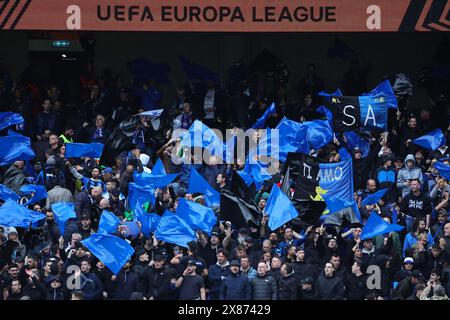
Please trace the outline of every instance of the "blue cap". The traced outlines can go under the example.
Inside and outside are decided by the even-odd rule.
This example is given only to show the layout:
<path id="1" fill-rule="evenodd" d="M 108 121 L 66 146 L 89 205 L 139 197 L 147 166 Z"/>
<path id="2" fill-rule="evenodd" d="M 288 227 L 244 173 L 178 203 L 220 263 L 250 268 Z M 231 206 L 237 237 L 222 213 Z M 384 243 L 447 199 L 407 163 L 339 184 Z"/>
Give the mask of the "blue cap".
<path id="1" fill-rule="evenodd" d="M 108 167 L 104 168 L 106 169 L 103 169 L 102 173 L 104 174 L 107 173 L 113 173 L 113 172 L 112 168 Z"/>

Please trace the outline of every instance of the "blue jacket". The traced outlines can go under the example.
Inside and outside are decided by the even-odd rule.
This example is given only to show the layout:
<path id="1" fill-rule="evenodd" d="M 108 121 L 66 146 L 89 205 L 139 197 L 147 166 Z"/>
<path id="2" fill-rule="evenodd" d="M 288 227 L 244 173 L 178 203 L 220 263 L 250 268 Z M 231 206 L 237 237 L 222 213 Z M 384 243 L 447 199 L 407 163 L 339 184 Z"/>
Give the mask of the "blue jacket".
<path id="1" fill-rule="evenodd" d="M 211 286 L 211 298 L 214 299 L 218 299 L 223 281 L 222 277 L 226 277 L 230 275 L 230 268 L 229 264 L 223 267 L 217 264 L 213 265 L 211 265 L 208 270 L 208 278 L 210 282 Z"/>
<path id="2" fill-rule="evenodd" d="M 89 273 L 85 274 L 81 274 L 81 290 L 84 294 L 85 301 L 86 300 L 101 300 L 102 298 L 102 293 L 104 288 L 103 285 L 97 276 L 93 273 Z"/>
<path id="3" fill-rule="evenodd" d="M 406 235 L 405 239 L 402 254 L 403 252 L 403 257 L 406 257 L 406 250 L 413 246 L 417 241 L 418 240 L 415 235 L 414 235 L 410 232 Z M 434 240 L 430 233 L 428 233 L 428 237 L 427 238 L 428 242 L 428 246 L 432 246 L 434 244 Z"/>
<path id="4" fill-rule="evenodd" d="M 220 300 L 251 300 L 251 295 L 250 286 L 248 278 L 240 273 L 236 274 L 232 273 L 224 279 L 221 287 L 220 296 Z"/>
<path id="5" fill-rule="evenodd" d="M 117 277 L 116 281 L 112 284 L 115 286 L 115 290 L 114 299 L 117 300 L 129 300 L 133 292 L 139 292 L 140 290 L 139 280 L 137 276 L 134 272 L 121 270 Z"/>

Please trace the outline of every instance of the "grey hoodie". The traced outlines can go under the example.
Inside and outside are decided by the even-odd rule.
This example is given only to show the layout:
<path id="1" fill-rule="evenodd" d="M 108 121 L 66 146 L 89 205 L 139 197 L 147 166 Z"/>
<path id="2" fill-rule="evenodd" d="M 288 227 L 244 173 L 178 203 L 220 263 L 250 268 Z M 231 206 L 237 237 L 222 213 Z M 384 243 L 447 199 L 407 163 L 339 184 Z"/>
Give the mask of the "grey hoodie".
<path id="1" fill-rule="evenodd" d="M 401 169 L 398 173 L 397 180 L 397 187 L 402 193 L 402 197 L 404 197 L 410 192 L 410 188 L 409 186 L 405 184 L 407 180 L 412 179 L 419 179 L 420 183 L 423 184 L 423 178 L 421 169 L 415 166 L 416 164 L 415 158 L 412 154 L 408 154 L 405 159 L 404 161 L 405 167 Z M 414 162 L 414 166 L 411 170 L 407 166 L 407 161 L 408 161 L 411 160 Z"/>

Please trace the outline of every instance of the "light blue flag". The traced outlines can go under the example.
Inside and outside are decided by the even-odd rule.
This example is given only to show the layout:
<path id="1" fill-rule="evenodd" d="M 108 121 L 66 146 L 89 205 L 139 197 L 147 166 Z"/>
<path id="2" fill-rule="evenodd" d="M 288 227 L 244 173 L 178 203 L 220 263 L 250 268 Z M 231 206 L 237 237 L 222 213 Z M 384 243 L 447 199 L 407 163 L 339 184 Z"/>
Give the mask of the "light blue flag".
<path id="1" fill-rule="evenodd" d="M 346 137 L 347 141 L 347 145 L 348 145 L 350 150 L 352 150 L 357 147 L 361 150 L 362 156 L 364 158 L 368 156 L 370 151 L 370 143 L 369 138 L 367 138 L 361 135 L 354 131 L 347 131 L 342 134 Z"/>
<path id="2" fill-rule="evenodd" d="M 8 200 L 6 199 L 11 199 L 15 201 L 19 201 L 20 200 L 20 196 L 16 194 L 16 193 L 5 186 L 1 184 L 0 185 L 0 199 L 4 201 Z"/>
<path id="3" fill-rule="evenodd" d="M 128 203 L 128 207 L 132 210 L 134 211 L 139 201 L 141 203 L 150 202 L 154 204 L 156 199 L 154 194 L 155 190 L 155 188 L 151 186 L 141 186 L 131 182 L 130 184 L 129 182 Z"/>
<path id="4" fill-rule="evenodd" d="M 81 242 L 88 250 L 102 262 L 116 275 L 120 272 L 121 268 L 128 262 L 134 253 L 134 249 L 127 241 L 116 236 L 104 234 L 94 234 Z"/>
<path id="5" fill-rule="evenodd" d="M 9 112 L 0 112 L 0 131 L 11 126 L 24 123 L 24 118 L 20 114 L 7 111 Z"/>
<path id="6" fill-rule="evenodd" d="M 217 218 L 214 213 L 212 209 L 195 202 L 180 198 L 177 207 L 176 214 L 181 218 L 194 230 L 201 230 L 209 234 L 211 233 L 212 229 L 217 222 Z"/>
<path id="7" fill-rule="evenodd" d="M 173 182 L 174 179 L 178 177 L 179 174 L 156 175 L 151 174 L 146 172 L 138 173 L 135 170 L 134 175 L 134 183 L 142 187 L 161 188 L 162 188 Z"/>
<path id="8" fill-rule="evenodd" d="M 106 210 L 103 210 L 102 215 L 101 213 L 98 229 L 98 233 L 101 234 L 112 234 L 116 232 L 121 222 L 121 220 L 114 214 L 113 213 Z"/>
<path id="9" fill-rule="evenodd" d="M 373 205 L 377 203 L 384 195 L 388 189 L 387 188 L 378 191 L 372 194 L 370 194 L 360 202 L 362 206 L 369 205 Z"/>
<path id="10" fill-rule="evenodd" d="M 397 99 L 390 83 L 388 80 L 385 80 L 382 82 L 376 87 L 371 91 L 368 93 L 364 93 L 362 94 L 363 96 L 368 95 L 373 96 L 382 95 L 386 97 L 387 103 L 387 108 L 399 109 L 398 108 Z"/>
<path id="11" fill-rule="evenodd" d="M 270 114 L 275 114 L 276 112 L 276 108 L 274 103 L 272 103 L 266 110 L 262 116 L 258 119 L 252 127 L 254 129 L 261 129 L 265 127 L 265 123 Z"/>
<path id="12" fill-rule="evenodd" d="M 201 193 L 205 195 L 207 205 L 213 207 L 220 206 L 220 193 L 211 186 L 209 184 L 195 169 L 196 168 L 192 167 L 190 175 L 188 189 L 187 193 Z"/>
<path id="13" fill-rule="evenodd" d="M 55 218 L 55 220 L 59 227 L 61 235 L 63 235 L 64 234 L 65 224 L 69 219 L 76 218 L 76 214 L 74 210 L 74 203 L 69 203 L 59 202 L 51 205 L 51 210 L 53 211 Z"/>
<path id="14" fill-rule="evenodd" d="M 0 166 L 8 165 L 18 160 L 31 160 L 35 158 L 35 154 L 31 147 L 30 138 L 19 134 L 15 135 L 0 137 L 0 150 L 3 150 L 0 153 Z"/>
<path id="15" fill-rule="evenodd" d="M 213 155 L 217 155 L 223 158 L 225 148 L 224 144 L 221 138 L 210 128 L 197 119 L 192 124 L 188 131 L 181 135 L 181 146 L 193 148 L 204 148 L 209 151 Z"/>
<path id="16" fill-rule="evenodd" d="M 153 167 L 151 174 L 155 176 L 162 175 L 166 175 L 166 172 L 162 162 L 161 159 L 158 158 L 158 159 L 154 166 Z"/>
<path id="17" fill-rule="evenodd" d="M 154 234 L 155 238 L 160 241 L 164 241 L 168 243 L 176 244 L 183 247 L 187 247 L 187 243 L 196 239 L 195 231 L 191 229 L 189 225 L 182 219 L 178 215 L 174 214 L 168 215 L 164 214 L 159 223 Z"/>
<path id="18" fill-rule="evenodd" d="M 0 208 L 0 225 L 10 227 L 17 227 L 28 228 L 34 223 L 40 220 L 45 219 L 45 214 L 38 212 L 36 212 L 18 204 L 18 203 L 10 198 L 6 200 Z"/>
<path id="19" fill-rule="evenodd" d="M 33 204 L 47 198 L 47 192 L 45 187 L 41 185 L 34 185 L 28 184 L 30 185 L 25 185 L 20 188 L 20 191 L 26 194 L 33 194 L 33 195 L 28 202 L 23 205 L 27 206 Z"/>
<path id="20" fill-rule="evenodd" d="M 434 168 L 438 171 L 439 175 L 450 181 L 450 166 L 442 163 L 438 161 L 433 164 Z"/>
<path id="21" fill-rule="evenodd" d="M 422 136 L 411 141 L 414 143 L 426 149 L 433 150 L 433 151 L 446 144 L 446 139 L 441 129 L 439 128 Z"/>
<path id="22" fill-rule="evenodd" d="M 378 235 L 386 234 L 392 232 L 398 232 L 404 229 L 404 227 L 397 224 L 391 224 L 383 220 L 376 212 L 372 212 L 369 217 L 362 231 L 361 236 L 361 240 L 372 238 Z"/>
<path id="23" fill-rule="evenodd" d="M 360 120 L 360 126 L 367 131 L 376 130 L 387 130 L 387 120 L 388 114 L 387 109 L 387 101 L 385 96 L 381 94 L 377 95 L 359 96 L 360 112 L 361 119 Z"/>
<path id="24" fill-rule="evenodd" d="M 264 182 L 265 181 L 271 179 L 272 177 L 267 171 L 259 162 L 260 161 L 253 161 L 257 163 L 250 163 L 249 160 L 249 156 L 248 156 L 245 163 L 244 168 L 242 171 L 238 171 L 238 174 L 243 178 L 246 183 L 249 182 L 255 183 L 257 189 L 259 190 L 262 186 Z M 251 178 L 248 177 L 250 176 Z"/>
<path id="25" fill-rule="evenodd" d="M 266 204 L 265 211 L 266 214 L 269 215 L 269 220 L 268 225 L 271 230 L 275 230 L 291 220 L 297 217 L 298 213 L 291 201 L 285 193 L 274 183 L 271 192 Z"/>
<path id="26" fill-rule="evenodd" d="M 65 156 L 67 159 L 70 158 L 79 158 L 83 157 L 96 158 L 100 158 L 104 147 L 104 145 L 100 143 L 67 143 L 66 145 L 66 149 Z"/>

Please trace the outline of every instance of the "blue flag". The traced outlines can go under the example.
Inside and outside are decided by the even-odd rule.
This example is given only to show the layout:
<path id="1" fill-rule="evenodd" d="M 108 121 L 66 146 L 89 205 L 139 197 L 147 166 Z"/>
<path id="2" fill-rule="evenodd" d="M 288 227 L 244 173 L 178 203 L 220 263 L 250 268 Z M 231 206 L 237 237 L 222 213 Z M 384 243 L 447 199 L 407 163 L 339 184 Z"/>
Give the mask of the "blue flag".
<path id="1" fill-rule="evenodd" d="M 340 97 L 336 96 L 329 98 L 324 101 L 325 106 L 333 113 L 333 131 L 340 132 L 356 130 L 358 128 L 364 128 L 368 131 L 377 130 L 387 130 L 387 119 L 388 113 L 387 98 L 381 93 L 377 95 L 353 96 L 344 96 Z"/>
<path id="2" fill-rule="evenodd" d="M 325 195 L 329 198 L 335 198 L 340 199 L 344 201 L 353 201 L 353 186 L 352 163 L 351 159 L 347 159 L 336 163 L 319 163 L 319 182 L 320 190 L 319 194 Z M 322 200 L 321 198 L 316 200 Z"/>
<path id="3" fill-rule="evenodd" d="M 271 230 L 275 230 L 280 227 L 284 224 L 297 217 L 298 213 L 291 201 L 285 193 L 274 183 L 271 192 L 266 204 L 265 211 L 266 214 L 269 215 L 269 220 L 268 225 Z"/>
<path id="4" fill-rule="evenodd" d="M 104 210 L 103 209 L 102 215 L 101 213 L 98 229 L 98 233 L 101 234 L 112 234 L 116 232 L 121 222 L 121 221 L 116 215 L 111 212 Z"/>
<path id="5" fill-rule="evenodd" d="M 51 205 L 51 209 L 54 213 L 55 221 L 58 225 L 60 230 L 61 235 L 63 235 L 64 234 L 65 224 L 69 219 L 76 218 L 76 214 L 74 210 L 74 203 L 69 203 L 59 202 Z"/>
<path id="6" fill-rule="evenodd" d="M 266 110 L 262 116 L 258 119 L 252 127 L 254 129 L 261 129 L 265 127 L 265 123 L 270 114 L 275 114 L 276 112 L 276 108 L 274 103 L 272 103 Z"/>
<path id="7" fill-rule="evenodd" d="M 156 199 L 154 195 L 155 189 L 154 187 L 150 186 L 142 186 L 138 185 L 135 183 L 129 183 L 128 203 L 128 207 L 132 210 L 134 211 L 139 202 L 141 203 L 150 202 L 154 204 Z"/>
<path id="8" fill-rule="evenodd" d="M 7 199 L 0 208 L 0 225 L 10 227 L 18 227 L 27 228 L 31 226 L 31 224 L 36 222 L 45 218 L 44 213 L 36 212 L 18 204 L 17 202 L 11 199 Z"/>
<path id="9" fill-rule="evenodd" d="M 20 191 L 26 194 L 33 194 L 32 198 L 30 198 L 28 202 L 23 205 L 27 206 L 33 204 L 47 198 L 47 192 L 45 187 L 41 185 L 34 185 L 28 184 L 30 185 L 25 185 L 20 188 Z"/>
<path id="10" fill-rule="evenodd" d="M 186 147 L 195 148 L 204 148 L 207 150 L 209 150 L 212 155 L 218 155 L 223 158 L 224 154 L 225 147 L 223 142 L 221 138 L 210 128 L 198 120 L 195 120 L 187 131 L 181 137 L 181 145 Z"/>
<path id="11" fill-rule="evenodd" d="M 170 85 L 171 83 L 168 77 L 171 68 L 168 64 L 156 63 L 150 61 L 144 58 L 139 58 L 134 60 L 127 63 L 127 66 L 135 81 L 145 82 L 151 79 L 157 80 L 158 82 L 165 83 Z"/>
<path id="12" fill-rule="evenodd" d="M 184 57 L 180 56 L 179 59 L 185 73 L 189 80 L 194 80 L 207 81 L 209 80 L 219 84 L 220 79 L 219 75 L 211 71 L 205 67 L 193 62 L 190 60 Z"/>
<path id="13" fill-rule="evenodd" d="M 11 126 L 24 123 L 24 119 L 21 114 L 10 112 L 0 112 L 0 131 Z"/>
<path id="14" fill-rule="evenodd" d="M 155 188 L 162 188 L 173 182 L 173 181 L 179 174 L 156 175 L 153 175 L 153 173 L 145 173 L 147 172 L 137 173 L 135 170 L 134 175 L 134 183 L 139 186 L 150 188 L 148 187 Z"/>
<path id="15" fill-rule="evenodd" d="M 397 99 L 390 83 L 388 80 L 384 80 L 384 81 L 380 83 L 380 84 L 367 94 L 363 93 L 362 96 L 366 95 L 375 96 L 382 95 L 387 98 L 386 99 L 387 107 L 388 108 L 398 109 Z"/>
<path id="16" fill-rule="evenodd" d="M 316 150 L 324 146 L 333 140 L 334 133 L 332 129 L 328 120 L 316 120 L 312 121 L 308 121 L 301 123 L 307 127 L 306 133 L 306 137 L 311 147 Z"/>
<path id="17" fill-rule="evenodd" d="M 377 203 L 384 195 L 388 189 L 383 189 L 371 194 L 370 194 L 360 202 L 362 206 L 369 205 L 373 205 Z"/>
<path id="18" fill-rule="evenodd" d="M 343 96 L 342 91 L 341 93 L 340 89 L 337 89 L 335 92 L 331 93 L 327 93 L 323 91 L 319 92 L 318 95 L 321 96 L 331 98 L 333 96 L 339 97 Z"/>
<path id="19" fill-rule="evenodd" d="M 290 152 L 300 152 L 308 154 L 310 150 L 309 145 L 307 139 L 307 127 L 298 122 L 289 119 L 284 117 L 275 128 L 279 130 L 279 146 L 278 151 L 275 145 L 272 145 L 272 155 L 276 156 L 278 152 L 278 159 L 283 162 L 286 161 L 287 155 Z M 269 145 L 269 141 L 266 141 L 267 145 Z"/>
<path id="20" fill-rule="evenodd" d="M 257 189 L 259 190 L 262 186 L 265 181 L 271 179 L 272 177 L 262 165 L 257 161 L 253 161 L 254 163 L 250 163 L 249 159 L 251 155 L 247 156 L 245 165 L 243 170 L 237 172 L 243 179 L 246 183 L 248 185 L 255 183 Z"/>
<path id="21" fill-rule="evenodd" d="M 0 153 L 0 166 L 8 165 L 18 160 L 31 160 L 35 158 L 35 154 L 31 147 L 30 138 L 18 134 L 16 135 L 0 137 L 0 150 L 3 150 Z"/>
<path id="22" fill-rule="evenodd" d="M 434 168 L 438 171 L 439 175 L 450 181 L 450 166 L 442 163 L 438 161 L 433 164 Z"/>
<path id="23" fill-rule="evenodd" d="M 394 208 L 392 212 L 392 216 L 391 223 L 396 224 L 398 223 L 398 213 L 396 209 Z"/>
<path id="24" fill-rule="evenodd" d="M 93 234 L 88 238 L 80 242 L 95 256 L 102 262 L 116 275 L 117 275 L 125 263 L 129 261 L 134 252 L 133 248 L 127 241 L 116 236 L 103 234 Z"/>
<path id="25" fill-rule="evenodd" d="M 19 201 L 20 200 L 20 196 L 16 194 L 16 193 L 5 186 L 1 184 L 0 185 L 0 199 L 4 201 L 8 200 L 6 199 L 11 199 L 15 201 Z"/>
<path id="26" fill-rule="evenodd" d="M 397 232 L 402 230 L 404 227 L 397 224 L 391 224 L 385 221 L 376 213 L 372 212 L 369 217 L 362 231 L 361 236 L 361 240 L 363 240 L 375 237 L 375 236 L 389 233 L 393 231 Z"/>
<path id="27" fill-rule="evenodd" d="M 413 140 L 411 141 L 417 145 L 421 146 L 426 149 L 433 150 L 433 151 L 446 144 L 446 139 L 441 129 L 439 128 L 435 130 L 420 137 Z"/>
<path id="28" fill-rule="evenodd" d="M 370 141 L 368 137 L 365 137 L 355 131 L 347 131 L 342 134 L 346 137 L 347 141 L 347 145 L 349 146 L 350 150 L 352 150 L 357 147 L 361 150 L 362 156 L 364 158 L 368 156 L 370 151 Z"/>
<path id="29" fill-rule="evenodd" d="M 191 229 L 189 225 L 182 219 L 178 215 L 174 214 L 168 215 L 164 214 L 159 223 L 154 234 L 158 241 L 164 241 L 168 243 L 176 244 L 183 247 L 187 247 L 187 243 L 196 239 L 195 231 Z"/>
<path id="30" fill-rule="evenodd" d="M 329 122 L 331 126 L 333 122 L 333 115 L 331 111 L 329 109 L 322 105 L 323 106 L 320 106 L 315 110 L 319 113 L 323 114 L 326 118 L 328 122 Z"/>
<path id="31" fill-rule="evenodd" d="M 158 225 L 161 218 L 160 216 L 154 213 L 143 213 L 143 214 L 139 216 L 138 221 L 140 221 L 142 226 L 141 230 L 144 235 L 148 237 L 149 237 L 150 233 L 155 231 Z"/>
<path id="32" fill-rule="evenodd" d="M 123 223 L 123 227 L 124 225 L 125 227 L 126 232 L 124 236 L 127 238 L 130 236 L 134 239 L 138 237 L 139 236 L 140 230 L 138 223 L 135 221 L 127 221 Z"/>
<path id="33" fill-rule="evenodd" d="M 176 214 L 181 218 L 194 230 L 201 230 L 209 234 L 211 233 L 212 229 L 216 223 L 217 219 L 212 209 L 195 202 L 180 198 L 177 207 Z"/>
<path id="34" fill-rule="evenodd" d="M 195 169 L 196 168 L 192 167 L 189 180 L 188 193 L 201 193 L 205 195 L 207 205 L 213 207 L 220 206 L 220 193 L 211 186 L 209 184 Z"/>
<path id="35" fill-rule="evenodd" d="M 166 172 L 162 162 L 161 159 L 158 158 L 158 159 L 154 166 L 153 167 L 151 174 L 156 176 L 161 175 L 166 175 Z"/>
<path id="36" fill-rule="evenodd" d="M 70 158 L 79 158 L 83 157 L 96 158 L 100 158 L 104 147 L 104 145 L 100 143 L 67 143 L 66 145 L 66 149 L 65 156 L 67 159 Z"/>

